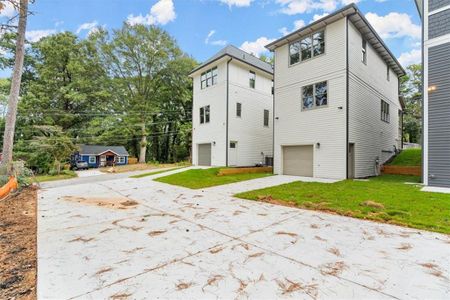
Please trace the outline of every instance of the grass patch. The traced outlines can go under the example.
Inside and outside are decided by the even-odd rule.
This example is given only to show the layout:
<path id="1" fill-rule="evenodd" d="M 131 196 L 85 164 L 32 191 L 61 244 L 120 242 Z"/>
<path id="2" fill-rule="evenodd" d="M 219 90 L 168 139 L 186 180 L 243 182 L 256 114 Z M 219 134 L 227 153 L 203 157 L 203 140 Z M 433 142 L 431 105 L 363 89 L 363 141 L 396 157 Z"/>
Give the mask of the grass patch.
<path id="1" fill-rule="evenodd" d="M 450 195 L 446 194 L 421 192 L 418 185 L 408 185 L 403 182 L 419 182 L 420 178 L 413 176 L 384 175 L 367 181 L 359 181 L 347 180 L 331 184 L 298 182 L 278 186 L 239 194 L 235 196 L 245 199 L 267 201 L 292 205 L 302 208 L 327 211 L 352 217 L 384 222 L 415 228 L 450 234 Z"/>
<path id="2" fill-rule="evenodd" d="M 44 182 L 62 180 L 69 179 L 77 177 L 77 175 L 74 171 L 68 170 L 66 170 L 61 173 L 62 174 L 56 175 L 41 175 L 35 176 L 35 181 L 40 182 Z"/>
<path id="3" fill-rule="evenodd" d="M 141 174 L 137 175 L 130 176 L 130 178 L 141 178 L 146 177 L 163 173 L 170 171 L 172 171 L 184 168 L 186 167 L 175 167 L 177 168 L 173 168 L 162 170 L 151 172 Z"/>
<path id="4" fill-rule="evenodd" d="M 248 180 L 270 176 L 273 174 L 271 173 L 261 173 L 245 174 L 241 174 L 218 176 L 218 173 L 221 168 L 211 168 L 207 169 L 193 169 L 167 176 L 154 179 L 156 181 L 189 188 L 193 189 L 197 189 L 221 185 L 233 183 Z"/>
<path id="5" fill-rule="evenodd" d="M 396 157 L 394 159 L 389 165 L 398 166 L 421 166 L 422 164 L 422 150 L 420 149 L 408 149 L 404 150 Z"/>

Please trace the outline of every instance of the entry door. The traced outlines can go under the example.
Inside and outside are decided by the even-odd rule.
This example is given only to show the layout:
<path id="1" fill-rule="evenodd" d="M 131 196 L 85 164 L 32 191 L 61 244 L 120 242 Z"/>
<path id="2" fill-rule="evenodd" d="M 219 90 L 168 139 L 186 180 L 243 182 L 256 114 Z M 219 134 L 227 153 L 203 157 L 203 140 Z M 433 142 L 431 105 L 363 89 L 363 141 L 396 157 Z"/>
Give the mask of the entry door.
<path id="1" fill-rule="evenodd" d="M 199 144 L 198 147 L 198 165 L 203 166 L 211 166 L 211 144 Z"/>
<path id="2" fill-rule="evenodd" d="M 283 147 L 283 174 L 288 175 L 300 176 L 309 177 L 313 177 L 313 145 L 307 146 L 287 146 Z"/>
<path id="3" fill-rule="evenodd" d="M 238 164 L 238 153 L 237 149 L 238 145 L 238 142 L 234 141 L 231 141 L 229 145 L 229 165 L 232 166 L 237 166 Z"/>
<path id="4" fill-rule="evenodd" d="M 353 144 L 349 144 L 348 163 L 348 175 L 349 179 L 351 179 L 355 178 L 355 145 Z"/>

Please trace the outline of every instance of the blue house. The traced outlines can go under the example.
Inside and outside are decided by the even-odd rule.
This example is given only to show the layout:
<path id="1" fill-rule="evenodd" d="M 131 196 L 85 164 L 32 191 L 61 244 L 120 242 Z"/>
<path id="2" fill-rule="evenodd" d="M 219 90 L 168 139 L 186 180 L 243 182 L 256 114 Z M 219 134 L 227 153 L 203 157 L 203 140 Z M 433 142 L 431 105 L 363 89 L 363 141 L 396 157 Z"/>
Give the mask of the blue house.
<path id="1" fill-rule="evenodd" d="M 78 161 L 81 160 L 87 162 L 90 168 L 94 168 L 110 166 L 117 165 L 124 165 L 128 164 L 128 160 L 129 154 L 126 149 L 122 146 L 111 146 L 89 145 L 80 145 L 80 151 L 73 156 L 74 159 Z"/>

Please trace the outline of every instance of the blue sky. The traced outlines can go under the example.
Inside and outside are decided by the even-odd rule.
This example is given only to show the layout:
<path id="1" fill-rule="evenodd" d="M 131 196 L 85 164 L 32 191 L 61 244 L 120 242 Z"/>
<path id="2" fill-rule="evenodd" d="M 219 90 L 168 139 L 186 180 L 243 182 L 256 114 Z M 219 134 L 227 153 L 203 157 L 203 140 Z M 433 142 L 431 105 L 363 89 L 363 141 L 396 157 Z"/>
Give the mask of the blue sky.
<path id="1" fill-rule="evenodd" d="M 74 32 L 83 38 L 98 26 L 102 26 L 109 30 L 120 27 L 123 22 L 153 24 L 163 27 L 177 40 L 181 48 L 199 61 L 205 60 L 227 44 L 233 44 L 257 55 L 264 53 L 264 45 L 271 41 L 351 2 L 356 2 L 361 10 L 383 38 L 393 52 L 405 66 L 420 61 L 420 20 L 413 0 L 258 0 L 38 0 L 30 7 L 34 14 L 30 16 L 27 36 L 29 40 L 35 41 L 44 36 L 66 30 Z M 0 13 L 0 22 L 13 12 L 7 8 Z M 8 76 L 9 70 L 0 71 L 0 77 Z"/>

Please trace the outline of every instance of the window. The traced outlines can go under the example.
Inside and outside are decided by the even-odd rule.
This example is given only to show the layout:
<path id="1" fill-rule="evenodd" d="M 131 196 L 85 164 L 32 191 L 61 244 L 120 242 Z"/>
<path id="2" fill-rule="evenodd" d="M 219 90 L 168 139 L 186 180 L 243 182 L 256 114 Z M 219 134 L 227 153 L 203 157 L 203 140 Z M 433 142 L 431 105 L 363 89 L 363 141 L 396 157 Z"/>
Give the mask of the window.
<path id="1" fill-rule="evenodd" d="M 382 100 L 381 101 L 381 120 L 388 123 L 390 122 L 390 118 L 389 105 L 388 103 Z"/>
<path id="2" fill-rule="evenodd" d="M 272 80 L 272 84 L 271 91 L 272 95 L 274 95 L 274 80 Z"/>
<path id="3" fill-rule="evenodd" d="M 306 37 L 299 41 L 290 44 L 289 49 L 290 61 L 289 59 L 290 66 L 299 62 L 307 60 L 325 53 L 325 31 L 320 31 Z"/>
<path id="4" fill-rule="evenodd" d="M 267 127 L 269 126 L 269 110 L 264 110 L 264 126 Z"/>
<path id="5" fill-rule="evenodd" d="M 215 67 L 206 71 L 201 74 L 201 89 L 204 89 L 213 85 L 217 84 L 217 78 L 218 74 L 217 67 Z"/>
<path id="6" fill-rule="evenodd" d="M 315 107 L 319 107 L 328 105 L 328 91 L 327 82 L 326 81 L 318 83 L 313 85 L 309 85 L 302 88 L 302 106 L 304 110 L 311 109 Z"/>
<path id="7" fill-rule="evenodd" d="M 95 164 L 96 162 L 96 157 L 94 156 L 89 156 L 89 163 L 91 164 Z"/>
<path id="8" fill-rule="evenodd" d="M 390 68 L 391 67 L 387 66 L 387 81 L 390 81 Z"/>
<path id="9" fill-rule="evenodd" d="M 256 76 L 255 72 L 251 71 L 249 71 L 249 84 L 250 88 L 253 88 L 254 90 L 256 81 Z"/>
<path id="10" fill-rule="evenodd" d="M 367 64 L 367 42 L 363 37 L 362 42 L 362 62 L 365 64 Z"/>
<path id="11" fill-rule="evenodd" d="M 237 117 L 241 117 L 242 109 L 242 104 L 240 103 L 236 103 L 236 115 Z"/>
<path id="12" fill-rule="evenodd" d="M 237 142 L 230 142 L 230 147 L 231 149 L 235 149 L 236 147 Z"/>
<path id="13" fill-rule="evenodd" d="M 200 124 L 209 123 L 210 121 L 210 107 L 209 105 L 200 108 Z"/>
<path id="14" fill-rule="evenodd" d="M 126 162 L 125 157 L 119 156 L 117 162 L 117 163 L 122 164 L 124 164 Z"/>

